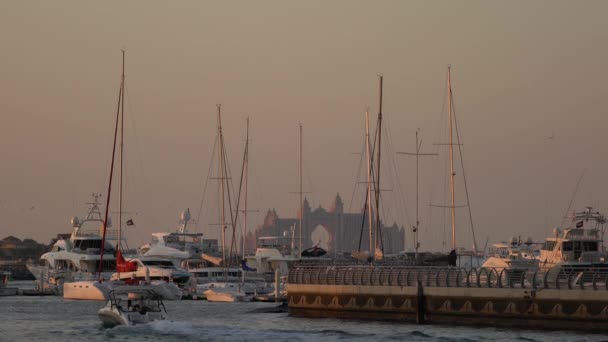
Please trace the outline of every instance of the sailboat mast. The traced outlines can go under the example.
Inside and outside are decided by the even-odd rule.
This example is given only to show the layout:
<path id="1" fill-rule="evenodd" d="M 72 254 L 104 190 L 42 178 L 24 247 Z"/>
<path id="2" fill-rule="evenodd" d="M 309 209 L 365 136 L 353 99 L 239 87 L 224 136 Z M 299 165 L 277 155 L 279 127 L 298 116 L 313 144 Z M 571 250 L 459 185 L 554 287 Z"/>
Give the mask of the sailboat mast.
<path id="1" fill-rule="evenodd" d="M 302 180 L 303 176 L 302 169 L 303 162 L 302 161 L 302 132 L 303 128 L 301 123 L 299 123 L 299 202 L 300 206 L 299 221 L 299 253 L 302 253 L 303 243 L 303 191 Z"/>
<path id="2" fill-rule="evenodd" d="M 420 184 L 419 179 L 419 160 L 421 156 L 434 156 L 438 153 L 421 153 L 422 140 L 419 137 L 419 129 L 417 129 L 415 133 L 415 149 L 413 153 L 405 152 L 397 152 L 398 154 L 411 155 L 416 157 L 416 174 L 415 178 L 416 182 L 416 220 L 414 225 L 412 229 L 414 236 L 414 244 L 415 258 L 417 258 L 418 248 L 419 250 L 418 234 L 420 225 L 419 216 L 419 188 Z"/>
<path id="3" fill-rule="evenodd" d="M 449 131 L 449 144 L 450 166 L 450 181 L 451 203 L 451 219 L 452 241 L 452 250 L 456 250 L 456 243 L 455 220 L 455 186 L 454 182 L 455 174 L 454 169 L 453 146 L 453 128 L 452 105 L 452 100 L 451 77 L 451 67 L 452 66 L 448 65 L 447 86 L 447 105 L 448 109 Z"/>
<path id="4" fill-rule="evenodd" d="M 124 158 L 124 100 L 125 66 L 125 49 L 121 50 L 122 54 L 122 64 L 121 87 L 122 88 L 121 95 L 121 107 L 120 112 L 121 122 L 120 145 L 120 170 L 119 193 L 119 208 L 118 212 L 119 216 L 118 225 L 118 233 L 117 252 L 121 250 L 122 236 L 122 220 L 123 186 L 123 178 L 124 166 L 123 162 Z"/>
<path id="5" fill-rule="evenodd" d="M 380 177 L 381 155 L 382 117 L 383 83 L 383 77 L 381 74 L 379 77 L 379 100 L 378 123 L 378 129 L 377 168 L 376 201 L 376 226 L 375 243 L 374 254 L 378 248 L 378 236 L 380 233 Z"/>
<path id="6" fill-rule="evenodd" d="M 248 174 L 248 156 L 249 134 L 249 116 L 246 120 L 247 125 L 246 134 L 245 154 L 244 157 L 244 172 L 245 180 L 244 178 L 245 183 L 244 192 L 244 226 L 242 242 L 242 251 L 243 259 L 245 256 L 245 251 L 246 243 L 245 243 L 247 232 L 247 216 L 248 210 L 247 206 Z"/>
<path id="7" fill-rule="evenodd" d="M 369 232 L 369 250 L 370 256 L 373 255 L 373 221 L 372 214 L 373 212 L 371 207 L 372 203 L 372 197 L 371 193 L 372 189 L 371 166 L 371 151 L 370 147 L 369 126 L 369 112 L 367 109 L 365 115 L 366 123 L 365 121 L 366 147 L 367 171 L 367 201 Z"/>
<path id="8" fill-rule="evenodd" d="M 380 99 L 378 105 L 378 161 L 376 169 L 377 174 L 376 189 L 376 231 L 374 249 L 374 255 L 376 258 L 376 253 L 378 249 L 378 244 L 383 242 L 378 240 L 378 236 L 380 235 L 380 156 L 382 136 L 382 82 L 383 78 L 381 74 L 379 77 L 380 87 L 380 93 L 379 95 Z M 380 251 L 384 254 L 381 247 Z"/>
<path id="9" fill-rule="evenodd" d="M 225 250 L 225 232 L 226 228 L 225 217 L 225 202 L 224 195 L 225 187 L 224 180 L 225 182 L 224 171 L 224 159 L 223 142 L 223 138 L 221 124 L 221 104 L 217 104 L 218 126 L 218 137 L 219 141 L 218 146 L 219 163 L 218 167 L 219 179 L 220 205 L 221 205 L 220 212 L 221 239 L 223 265 L 225 265 L 226 261 Z"/>
<path id="10" fill-rule="evenodd" d="M 415 136 L 416 140 L 415 144 L 416 158 L 416 225 L 414 229 L 414 241 L 415 257 L 417 260 L 418 246 L 418 241 L 419 219 L 419 166 L 420 146 L 418 138 L 418 130 L 416 130 Z"/>
<path id="11" fill-rule="evenodd" d="M 115 128 L 113 144 L 110 170 L 107 193 L 105 212 L 103 224 L 103 228 L 101 244 L 100 259 L 98 267 L 99 278 L 100 282 L 102 279 L 103 263 L 103 259 L 105 248 L 105 244 L 110 202 L 113 175 L 116 146 L 118 132 L 118 128 L 120 112 L 124 84 L 121 79 L 121 85 L 119 89 L 119 93 L 118 100 L 116 117 L 115 124 Z"/>

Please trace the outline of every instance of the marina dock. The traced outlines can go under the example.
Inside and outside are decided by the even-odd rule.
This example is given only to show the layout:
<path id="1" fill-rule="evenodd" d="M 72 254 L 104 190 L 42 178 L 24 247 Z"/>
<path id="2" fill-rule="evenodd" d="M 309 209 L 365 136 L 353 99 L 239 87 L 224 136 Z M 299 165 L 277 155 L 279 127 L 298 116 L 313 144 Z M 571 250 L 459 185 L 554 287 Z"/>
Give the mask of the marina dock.
<path id="1" fill-rule="evenodd" d="M 604 330 L 608 323 L 608 270 L 597 270 L 576 272 L 553 269 L 548 271 L 536 270 L 519 270 L 474 268 L 469 270 L 455 267 L 421 267 L 366 264 L 302 264 L 294 266 L 290 272 L 287 286 L 289 313 L 294 316 L 315 317 L 333 317 L 359 319 L 392 320 L 422 323 L 436 323 L 498 326 L 596 331 Z"/>

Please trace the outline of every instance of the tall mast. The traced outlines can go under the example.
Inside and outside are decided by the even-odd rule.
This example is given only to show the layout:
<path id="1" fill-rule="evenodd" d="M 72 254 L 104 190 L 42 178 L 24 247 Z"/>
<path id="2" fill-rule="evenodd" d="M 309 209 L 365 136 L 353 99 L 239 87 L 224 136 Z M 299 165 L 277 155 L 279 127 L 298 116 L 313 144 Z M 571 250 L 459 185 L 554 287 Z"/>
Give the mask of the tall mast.
<path id="1" fill-rule="evenodd" d="M 113 174 L 118 130 L 119 119 L 124 85 L 124 78 L 123 78 L 120 85 L 118 99 L 117 110 L 115 124 L 115 130 L 113 144 L 109 179 L 108 183 L 106 203 L 101 244 L 100 261 L 98 266 L 99 280 L 102 280 L 103 263 L 103 259 L 105 248 L 105 244 L 110 202 Z M 123 59 L 124 57 L 124 50 L 123 52 Z M 124 70 L 123 73 L 124 76 Z"/>
<path id="2" fill-rule="evenodd" d="M 382 124 L 382 117 L 383 83 L 383 77 L 381 74 L 379 77 L 379 100 L 378 123 L 378 138 L 377 171 L 376 198 L 376 223 L 375 246 L 374 254 L 378 247 L 378 243 L 383 241 L 378 241 L 378 237 L 380 234 L 380 176 L 381 172 L 380 168 L 381 164 L 381 142 L 382 130 L 381 132 Z M 383 251 L 381 247 L 381 251 L 383 255 Z"/>
<path id="3" fill-rule="evenodd" d="M 415 153 L 405 152 L 397 152 L 398 154 L 411 155 L 416 156 L 416 220 L 415 224 L 412 228 L 414 235 L 414 240 L 415 258 L 417 258 L 419 246 L 419 242 L 418 236 L 420 224 L 419 217 L 419 156 L 434 156 L 438 153 L 421 153 L 422 140 L 419 137 L 419 129 L 417 129 L 415 133 Z"/>
<path id="4" fill-rule="evenodd" d="M 456 243 L 455 220 L 455 191 L 454 182 L 455 174 L 454 170 L 453 149 L 453 127 L 452 104 L 451 74 L 451 65 L 448 65 L 447 86 L 447 94 L 448 98 L 447 101 L 448 110 L 449 128 L 449 144 L 450 166 L 450 181 L 451 203 L 451 217 L 452 239 L 452 250 L 456 250 Z"/>
<path id="5" fill-rule="evenodd" d="M 120 104 L 121 103 L 120 115 L 121 119 L 120 148 L 120 170 L 119 193 L 119 208 L 118 212 L 119 216 L 118 225 L 118 234 L 117 251 L 121 251 L 122 235 L 122 217 L 123 189 L 124 155 L 124 101 L 125 65 L 125 49 L 121 50 L 122 54 L 122 64 L 121 87 L 122 87 Z"/>
<path id="6" fill-rule="evenodd" d="M 249 116 L 246 120 L 247 125 L 246 134 L 246 139 L 244 159 L 245 190 L 244 197 L 244 228 L 242 242 L 242 251 L 243 259 L 245 256 L 245 248 L 246 244 L 245 242 L 247 231 L 247 211 L 248 211 L 247 207 L 248 173 L 248 156 L 249 134 Z M 244 272 L 243 275 L 244 277 Z"/>
<path id="7" fill-rule="evenodd" d="M 369 250 L 370 256 L 374 254 L 373 227 L 373 220 L 372 216 L 373 212 L 371 207 L 372 203 L 372 197 L 371 193 L 372 189 L 371 164 L 371 151 L 370 147 L 369 126 L 369 112 L 367 109 L 365 115 L 366 123 L 365 121 L 366 147 L 367 171 L 367 201 L 369 233 Z"/>
<path id="8" fill-rule="evenodd" d="M 218 167 L 219 179 L 220 205 L 221 203 L 220 214 L 221 237 L 222 253 L 223 265 L 227 264 L 226 263 L 225 252 L 225 232 L 226 228 L 225 217 L 225 203 L 224 194 L 225 190 L 224 163 L 223 138 L 221 124 L 221 104 L 217 104 L 218 126 L 218 137 L 219 141 L 218 146 L 219 163 Z"/>
<path id="9" fill-rule="evenodd" d="M 302 125 L 303 124 L 299 123 L 299 179 L 299 201 L 300 205 L 299 224 L 299 253 L 302 253 L 303 243 L 303 192 L 302 179 L 303 177 L 302 170 Z"/>
<path id="10" fill-rule="evenodd" d="M 415 258 L 417 258 L 418 247 L 418 240 L 419 218 L 419 159 L 420 147 L 418 139 L 418 131 L 417 129 L 415 134 L 416 142 L 415 140 L 416 154 L 416 224 L 414 228 L 414 238 Z"/>

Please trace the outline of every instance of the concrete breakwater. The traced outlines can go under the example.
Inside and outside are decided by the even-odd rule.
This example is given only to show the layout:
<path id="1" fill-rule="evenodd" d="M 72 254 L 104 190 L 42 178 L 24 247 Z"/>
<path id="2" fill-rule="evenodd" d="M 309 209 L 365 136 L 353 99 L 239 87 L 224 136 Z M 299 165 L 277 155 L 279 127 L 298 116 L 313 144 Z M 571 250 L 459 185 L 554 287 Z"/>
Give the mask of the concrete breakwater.
<path id="1" fill-rule="evenodd" d="M 526 327 L 531 328 L 551 328 L 605 331 L 608 327 L 608 270 L 567 271 L 558 269 L 546 271 L 534 270 L 474 269 L 467 270 L 453 267 L 422 267 L 361 264 L 300 264 L 290 270 L 287 288 L 289 312 L 293 316 L 394 320 L 422 323 L 439 323 Z"/>

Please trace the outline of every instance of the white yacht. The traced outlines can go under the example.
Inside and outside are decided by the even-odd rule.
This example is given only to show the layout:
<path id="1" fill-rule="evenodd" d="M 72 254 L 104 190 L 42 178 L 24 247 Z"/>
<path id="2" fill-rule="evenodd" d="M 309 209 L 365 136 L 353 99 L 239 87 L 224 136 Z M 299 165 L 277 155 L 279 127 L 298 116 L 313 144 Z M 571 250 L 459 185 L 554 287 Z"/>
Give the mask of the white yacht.
<path id="1" fill-rule="evenodd" d="M 185 270 L 176 266 L 172 261 L 164 258 L 154 257 L 139 257 L 137 258 L 127 259 L 128 262 L 133 262 L 137 263 L 137 270 L 133 272 L 112 273 L 112 280 L 129 280 L 134 278 L 138 280 L 144 280 L 148 274 L 151 281 L 160 280 L 173 282 L 180 287 L 187 286 L 191 278 L 191 274 Z"/>
<path id="2" fill-rule="evenodd" d="M 205 259 L 188 259 L 182 262 L 182 267 L 188 271 L 196 280 L 197 284 L 204 284 L 224 281 L 235 282 L 242 280 L 243 271 L 239 268 L 235 267 L 227 267 L 225 268 L 217 265 Z"/>
<path id="3" fill-rule="evenodd" d="M 187 226 L 191 218 L 189 208 L 181 213 L 180 218 L 180 226 L 176 232 L 164 232 L 152 233 L 152 242 L 139 247 L 139 254 L 143 256 L 151 256 L 167 258 L 173 260 L 178 266 L 184 259 L 194 258 L 198 258 L 203 251 L 203 246 L 204 242 L 202 233 L 187 233 Z"/>
<path id="4" fill-rule="evenodd" d="M 165 307 L 160 296 L 154 289 L 142 287 L 134 288 L 127 286 L 117 288 L 111 291 L 109 295 L 109 300 L 105 307 L 101 308 L 97 313 L 104 327 L 113 327 L 119 325 L 131 326 L 159 320 L 165 320 L 167 316 Z"/>
<path id="5" fill-rule="evenodd" d="M 290 250 L 293 251 L 289 246 L 291 239 L 286 237 L 258 237 L 255 255 L 246 257 L 247 265 L 257 273 L 263 275 L 268 281 L 272 281 L 275 275 L 275 271 L 279 271 L 279 276 L 287 276 L 289 269 L 296 261 L 302 260 L 301 256 L 289 253 Z"/>
<path id="6" fill-rule="evenodd" d="M 545 269 L 558 268 L 566 273 L 586 270 L 592 268 L 608 268 L 608 263 L 606 259 L 606 253 L 603 243 L 603 236 L 605 227 L 606 219 L 602 214 L 590 207 L 586 207 L 585 211 L 576 213 L 572 217 L 571 224 L 567 227 L 562 229 L 556 228 L 553 231 L 553 236 L 546 238 L 545 242 L 541 248 L 539 260 L 539 267 Z"/>
<path id="7" fill-rule="evenodd" d="M 522 242 L 520 239 L 513 237 L 509 243 L 497 243 L 493 245 L 488 254 L 489 255 L 483 263 L 481 267 L 485 268 L 506 269 L 517 269 L 521 270 L 534 269 L 538 267 L 538 250 L 533 247 L 534 244 L 530 238 L 526 242 Z"/>
<path id="8" fill-rule="evenodd" d="M 68 239 L 58 239 L 50 251 L 41 256 L 38 265 L 28 264 L 27 268 L 36 278 L 39 283 L 43 283 L 45 287 L 56 289 L 61 293 L 62 283 L 69 281 L 76 281 L 92 279 L 94 273 L 99 272 L 99 267 L 101 251 L 103 226 L 103 219 L 99 208 L 100 204 L 99 199 L 101 195 L 93 193 L 93 202 L 87 203 L 90 207 L 86 216 L 81 220 L 77 217 L 72 217 L 71 222 L 73 230 Z M 102 271 L 102 277 L 108 279 L 117 267 L 114 255 L 115 250 L 112 244 L 108 241 L 111 236 L 107 236 L 104 246 L 104 255 Z"/>

